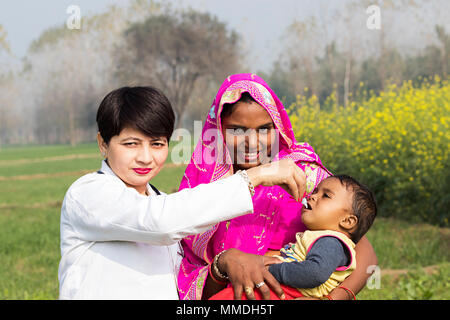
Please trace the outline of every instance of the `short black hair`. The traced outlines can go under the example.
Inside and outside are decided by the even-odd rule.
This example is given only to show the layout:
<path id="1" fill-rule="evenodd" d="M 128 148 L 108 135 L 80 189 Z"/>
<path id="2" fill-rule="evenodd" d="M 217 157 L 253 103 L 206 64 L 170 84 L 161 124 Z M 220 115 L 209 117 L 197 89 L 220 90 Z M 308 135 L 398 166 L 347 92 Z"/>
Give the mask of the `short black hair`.
<path id="1" fill-rule="evenodd" d="M 96 119 L 99 131 L 104 141 L 108 144 L 113 136 L 118 135 L 126 127 L 133 128 L 139 130 L 149 137 L 166 137 L 168 142 L 174 130 L 175 115 L 170 102 L 166 96 L 158 89 L 149 86 L 143 87 L 124 87 L 114 90 L 106 95 L 100 104 L 97 113 Z"/>
<path id="2" fill-rule="evenodd" d="M 221 114 L 221 119 L 225 118 L 231 115 L 234 107 L 238 102 L 251 103 L 257 101 L 247 92 L 243 92 L 240 97 L 239 100 L 233 103 L 227 103 L 223 105 L 223 108 Z"/>
<path id="3" fill-rule="evenodd" d="M 352 208 L 353 214 L 358 218 L 357 227 L 350 235 L 353 242 L 357 243 L 366 233 L 372 225 L 377 214 L 377 205 L 375 197 L 372 191 L 366 186 L 362 184 L 355 179 L 347 175 L 335 175 L 330 177 L 336 178 L 340 180 L 341 184 L 348 188 L 351 188 L 353 193 Z"/>

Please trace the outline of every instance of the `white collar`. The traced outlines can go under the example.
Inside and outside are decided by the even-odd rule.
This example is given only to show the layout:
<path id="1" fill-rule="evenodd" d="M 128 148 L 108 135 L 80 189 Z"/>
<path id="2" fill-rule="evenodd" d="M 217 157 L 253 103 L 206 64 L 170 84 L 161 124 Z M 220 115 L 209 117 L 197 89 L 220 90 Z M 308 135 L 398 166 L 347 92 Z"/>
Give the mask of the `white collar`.
<path id="1" fill-rule="evenodd" d="M 119 178 L 109 166 L 106 161 L 107 160 L 103 160 L 101 165 L 101 169 L 99 170 L 105 174 L 113 176 L 117 178 L 127 187 L 123 181 Z M 147 184 L 147 190 L 149 195 L 157 195 L 155 191 L 151 188 L 149 184 Z M 137 193 L 137 190 L 136 191 Z"/>
<path id="2" fill-rule="evenodd" d="M 100 169 L 104 174 L 108 174 L 114 176 L 118 178 L 117 176 L 112 170 L 107 163 L 106 160 L 103 160 L 101 165 L 101 169 Z"/>

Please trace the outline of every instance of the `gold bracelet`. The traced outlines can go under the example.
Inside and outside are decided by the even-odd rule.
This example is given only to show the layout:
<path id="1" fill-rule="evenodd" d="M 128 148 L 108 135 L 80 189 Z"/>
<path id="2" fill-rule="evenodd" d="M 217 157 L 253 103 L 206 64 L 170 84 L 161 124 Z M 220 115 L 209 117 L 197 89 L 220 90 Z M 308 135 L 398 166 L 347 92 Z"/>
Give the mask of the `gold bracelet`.
<path id="1" fill-rule="evenodd" d="M 212 268 L 212 264 L 209 264 L 208 269 L 208 271 L 212 280 L 216 283 L 222 286 L 226 286 L 228 282 L 226 281 L 228 280 L 220 280 L 215 277 L 211 268 Z"/>
<path id="2" fill-rule="evenodd" d="M 247 184 L 252 197 L 254 196 L 255 192 L 255 191 L 254 187 L 251 182 L 246 171 L 244 170 L 240 170 L 236 172 L 236 173 L 241 175 Z"/>
<path id="3" fill-rule="evenodd" d="M 219 269 L 218 266 L 218 260 L 221 255 L 228 250 L 223 250 L 223 251 L 216 255 L 214 258 L 212 265 L 214 272 L 222 279 L 218 279 L 215 276 L 216 280 L 225 282 L 226 281 L 229 279 L 227 274 L 222 273 Z M 223 279 L 225 280 L 222 280 Z"/>

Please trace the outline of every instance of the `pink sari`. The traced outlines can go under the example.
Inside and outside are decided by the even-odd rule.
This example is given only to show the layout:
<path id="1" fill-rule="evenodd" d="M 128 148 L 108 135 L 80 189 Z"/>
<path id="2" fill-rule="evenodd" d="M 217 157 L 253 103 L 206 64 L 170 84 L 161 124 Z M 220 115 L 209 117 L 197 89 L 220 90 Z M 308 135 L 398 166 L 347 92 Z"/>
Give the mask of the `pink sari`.
<path id="1" fill-rule="evenodd" d="M 208 267 L 215 255 L 226 249 L 235 248 L 248 253 L 263 255 L 269 249 L 278 250 L 286 243 L 295 241 L 295 233 L 306 230 L 300 219 L 302 204 L 294 200 L 288 193 L 278 186 L 271 187 L 257 186 L 253 199 L 254 213 L 239 217 L 217 224 L 205 233 L 187 237 L 182 242 L 184 255 L 178 277 L 178 286 L 181 299 L 201 299 L 203 289 L 208 273 Z M 306 143 L 300 144 L 296 142 L 291 124 L 286 111 L 281 102 L 264 80 L 254 74 L 236 74 L 228 77 L 221 86 L 212 105 L 203 128 L 202 133 L 180 185 L 180 189 L 191 188 L 203 183 L 209 183 L 233 174 L 233 166 L 222 135 L 220 116 L 224 104 L 236 102 L 243 92 L 247 92 L 269 113 L 277 130 L 279 142 L 279 152 L 273 157 L 274 161 L 285 158 L 292 158 L 307 175 L 307 190 L 305 195 L 310 194 L 320 182 L 331 174 L 323 165 L 311 146 Z"/>

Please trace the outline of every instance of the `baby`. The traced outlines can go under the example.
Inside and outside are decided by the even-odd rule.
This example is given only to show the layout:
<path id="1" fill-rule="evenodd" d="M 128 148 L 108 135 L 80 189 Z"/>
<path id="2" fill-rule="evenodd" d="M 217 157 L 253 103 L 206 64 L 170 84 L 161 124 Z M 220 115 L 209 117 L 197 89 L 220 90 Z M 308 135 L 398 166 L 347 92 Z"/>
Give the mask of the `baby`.
<path id="1" fill-rule="evenodd" d="M 276 256 L 284 263 L 270 265 L 269 270 L 276 279 L 281 283 L 287 299 L 291 299 L 302 296 L 320 298 L 327 298 L 329 293 L 341 283 L 356 267 L 355 251 L 354 246 L 369 229 L 375 218 L 377 211 L 377 207 L 374 195 L 368 188 L 347 175 L 337 175 L 329 177 L 321 182 L 307 200 L 303 208 L 301 218 L 308 231 L 297 233 L 295 243 L 287 245 L 280 252 L 280 256 Z M 215 295 L 212 299 L 226 299 L 230 298 L 230 293 L 226 294 L 228 288 Z M 277 299 L 277 295 L 271 292 L 271 299 Z M 257 299 L 261 297 L 258 291 L 254 291 Z"/>
<path id="2" fill-rule="evenodd" d="M 302 220 L 308 231 L 296 235 L 296 243 L 288 245 L 280 250 L 281 254 L 280 258 L 285 263 L 270 265 L 269 270 L 280 283 L 295 288 L 304 296 L 320 298 L 325 297 L 345 279 L 356 267 L 355 251 L 354 246 L 369 229 L 375 218 L 377 211 L 377 207 L 373 193 L 369 189 L 352 178 L 345 175 L 336 175 L 322 181 L 307 200 L 307 205 L 302 208 Z"/>

